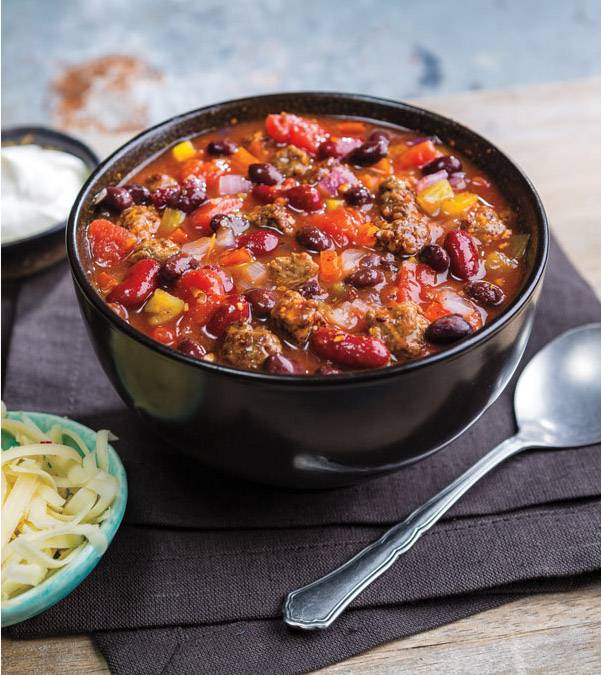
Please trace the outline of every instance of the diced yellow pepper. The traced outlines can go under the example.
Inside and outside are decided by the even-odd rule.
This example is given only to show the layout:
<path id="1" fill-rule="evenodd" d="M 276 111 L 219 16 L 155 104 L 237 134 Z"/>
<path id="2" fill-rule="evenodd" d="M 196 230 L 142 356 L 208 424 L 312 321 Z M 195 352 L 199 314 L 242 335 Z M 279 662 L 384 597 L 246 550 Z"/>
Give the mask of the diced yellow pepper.
<path id="1" fill-rule="evenodd" d="M 502 252 L 494 251 L 487 256 L 485 263 L 486 270 L 490 273 L 499 272 L 503 272 L 517 268 L 518 263 L 517 261 L 507 256 Z"/>
<path id="2" fill-rule="evenodd" d="M 344 200 L 336 199 L 326 199 L 325 201 L 326 207 L 326 211 L 328 212 L 336 209 L 340 207 L 344 206 L 345 203 Z"/>
<path id="3" fill-rule="evenodd" d="M 161 289 L 156 289 L 144 307 L 144 311 L 150 313 L 149 324 L 156 326 L 167 323 L 179 315 L 185 309 L 185 302 L 182 300 Z"/>
<path id="4" fill-rule="evenodd" d="M 185 212 L 167 207 L 164 211 L 157 234 L 160 237 L 169 237 L 182 223 L 185 217 Z"/>
<path id="5" fill-rule="evenodd" d="M 446 179 L 444 179 L 430 186 L 418 194 L 417 201 L 423 210 L 430 215 L 435 215 L 439 210 L 443 202 L 453 197 L 454 195 L 452 187 Z"/>
<path id="6" fill-rule="evenodd" d="M 187 140 L 180 143 L 174 147 L 173 146 L 172 153 L 173 157 L 178 161 L 181 162 L 192 157 L 196 154 L 196 150 L 193 145 L 191 141 Z"/>
<path id="7" fill-rule="evenodd" d="M 442 204 L 442 210 L 445 215 L 452 216 L 457 216 L 467 211 L 478 201 L 478 197 L 476 194 L 468 192 L 462 192 L 449 199 L 446 199 Z"/>

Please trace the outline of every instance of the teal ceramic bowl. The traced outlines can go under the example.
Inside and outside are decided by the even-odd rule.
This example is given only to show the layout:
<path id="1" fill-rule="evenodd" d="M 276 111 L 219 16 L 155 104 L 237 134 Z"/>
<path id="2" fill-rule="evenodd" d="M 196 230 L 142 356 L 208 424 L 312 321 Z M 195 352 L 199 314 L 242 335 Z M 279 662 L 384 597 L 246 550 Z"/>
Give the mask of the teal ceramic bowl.
<path id="1" fill-rule="evenodd" d="M 10 626 L 40 614 L 64 598 L 90 574 L 104 554 L 89 543 L 77 556 L 74 560 L 38 585 L 2 605 L 1 618 L 2 627 Z M 101 523 L 101 530 L 110 544 L 121 523 L 125 510 L 127 499 L 127 482 L 124 468 L 115 450 L 109 445 L 109 472 L 119 480 L 120 489 L 111 507 L 109 517 Z M 48 431 L 53 425 L 58 424 L 79 434 L 87 445 L 93 447 L 95 442 L 95 432 L 88 428 L 67 418 L 41 413 L 25 413 L 44 431 Z M 2 432 L 2 450 L 7 449 L 15 444 L 11 436 Z M 18 413 L 8 412 L 8 418 L 18 419 Z M 65 443 L 77 449 L 70 440 L 65 439 Z"/>

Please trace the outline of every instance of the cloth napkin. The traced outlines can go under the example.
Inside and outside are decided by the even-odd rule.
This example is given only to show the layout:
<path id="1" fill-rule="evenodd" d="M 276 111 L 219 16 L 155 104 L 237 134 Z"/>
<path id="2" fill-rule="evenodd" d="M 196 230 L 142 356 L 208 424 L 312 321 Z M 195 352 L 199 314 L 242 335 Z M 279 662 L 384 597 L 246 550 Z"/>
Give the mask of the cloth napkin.
<path id="1" fill-rule="evenodd" d="M 353 487 L 319 492 L 293 492 L 246 483 L 218 474 L 180 455 L 148 432 L 118 398 L 96 361 L 79 315 L 67 266 L 63 264 L 6 290 L 3 311 L 8 352 L 4 397 L 9 409 L 37 410 L 66 415 L 94 428 L 109 428 L 121 438 L 115 444 L 128 472 L 130 495 L 124 523 L 98 567 L 73 593 L 45 613 L 8 630 L 11 637 L 26 638 L 92 632 L 113 673 L 166 674 L 292 673 L 308 671 L 349 657 L 386 641 L 420 632 L 496 606 L 530 593 L 571 588 L 598 578 L 601 567 L 601 447 L 530 452 L 510 460 L 479 482 L 424 538 L 354 602 L 350 609 L 328 630 L 308 633 L 287 629 L 280 617 L 285 594 L 330 571 L 434 494 L 515 429 L 511 403 L 515 380 L 475 426 L 442 451 L 396 474 Z M 601 305 L 554 242 L 534 330 L 523 363 L 548 341 L 569 328 L 601 320 Z"/>

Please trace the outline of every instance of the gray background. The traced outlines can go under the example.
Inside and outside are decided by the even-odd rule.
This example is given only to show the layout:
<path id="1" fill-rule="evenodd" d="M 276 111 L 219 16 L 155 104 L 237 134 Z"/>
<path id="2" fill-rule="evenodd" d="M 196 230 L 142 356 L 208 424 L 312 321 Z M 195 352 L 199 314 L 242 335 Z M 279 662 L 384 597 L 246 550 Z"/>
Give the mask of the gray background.
<path id="1" fill-rule="evenodd" d="M 517 0 L 405 1 L 347 0 L 206 0 L 4 0 L 2 30 L 3 126 L 27 123 L 45 123 L 87 134 L 99 125 L 103 132 L 131 132 L 181 111 L 238 96 L 270 91 L 313 89 L 351 91 L 402 99 L 435 93 L 510 86 L 601 75 L 601 2 L 597 0 Z"/>

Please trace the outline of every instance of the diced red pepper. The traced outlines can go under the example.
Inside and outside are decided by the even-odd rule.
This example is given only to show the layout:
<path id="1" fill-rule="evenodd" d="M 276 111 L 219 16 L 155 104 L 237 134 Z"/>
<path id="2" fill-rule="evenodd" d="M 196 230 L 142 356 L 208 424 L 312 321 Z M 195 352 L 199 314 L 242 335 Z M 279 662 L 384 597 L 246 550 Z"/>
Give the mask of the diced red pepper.
<path id="1" fill-rule="evenodd" d="M 116 286 L 107 297 L 107 302 L 117 302 L 127 308 L 138 306 L 145 302 L 157 287 L 159 273 L 161 266 L 158 262 L 150 259 L 143 259 L 133 265 L 128 271 L 123 281 Z"/>
<path id="2" fill-rule="evenodd" d="M 137 243 L 137 239 L 135 235 L 124 228 L 114 224 L 106 219 L 96 219 L 88 226 L 87 237 L 91 255 L 95 263 L 101 266 L 109 266 L 114 265 L 124 260 L 131 252 Z"/>
<path id="3" fill-rule="evenodd" d="M 410 147 L 397 157 L 395 161 L 395 169 L 400 169 L 421 168 L 437 157 L 441 154 L 431 140 L 428 140 Z"/>

